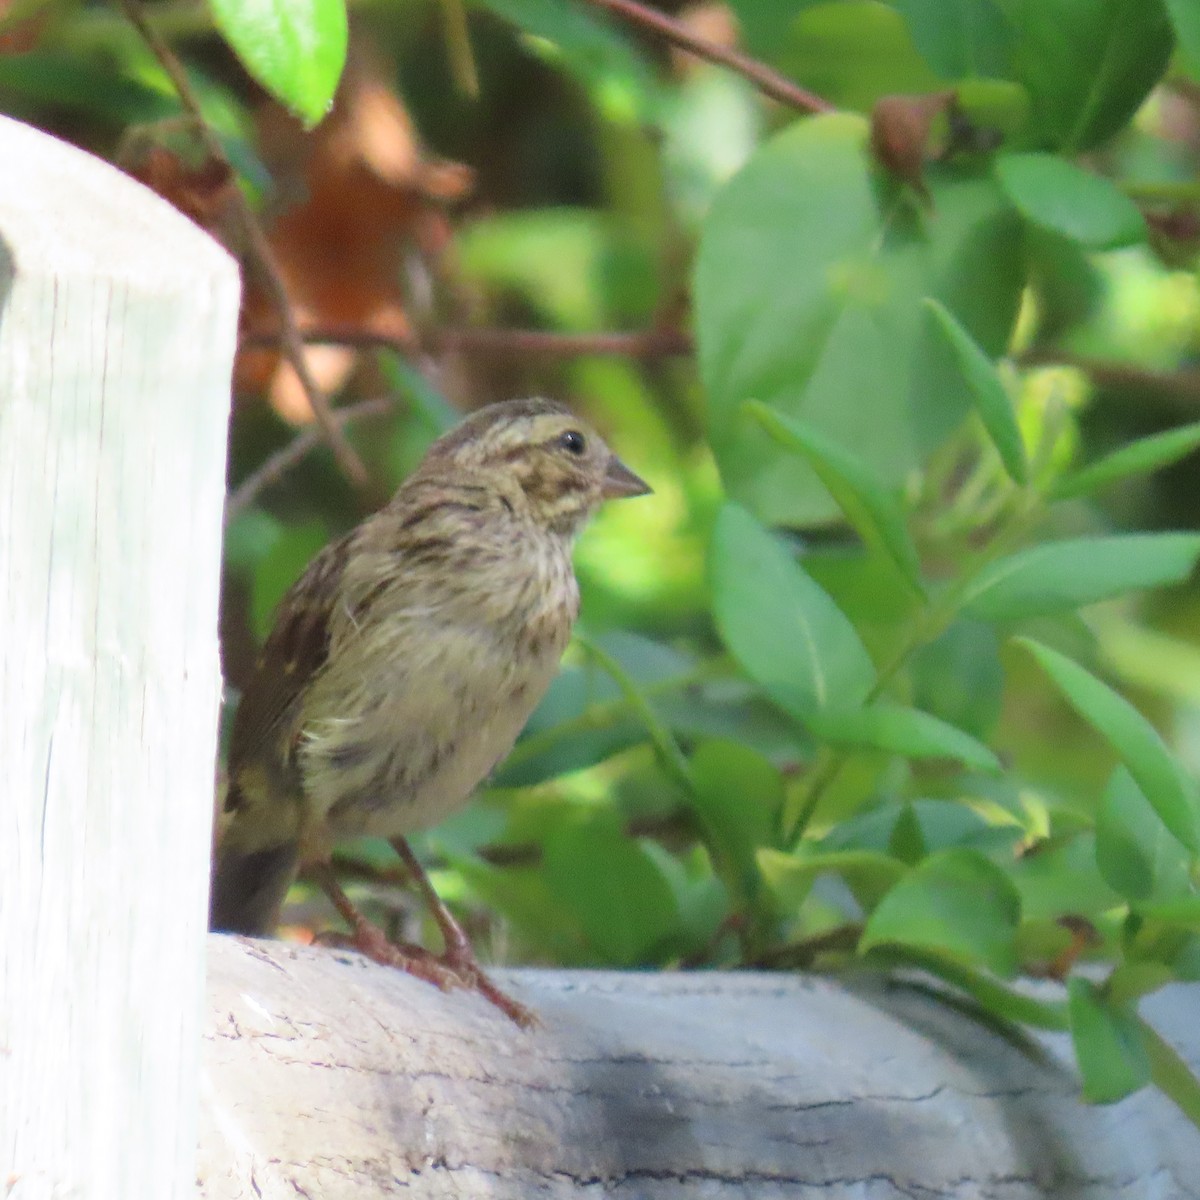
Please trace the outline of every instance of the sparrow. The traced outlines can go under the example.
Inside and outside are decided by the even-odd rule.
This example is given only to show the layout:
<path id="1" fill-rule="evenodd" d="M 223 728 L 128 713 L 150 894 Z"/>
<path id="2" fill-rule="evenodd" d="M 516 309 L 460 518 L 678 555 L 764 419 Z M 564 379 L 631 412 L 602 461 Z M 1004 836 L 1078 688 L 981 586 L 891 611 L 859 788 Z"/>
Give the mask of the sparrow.
<path id="1" fill-rule="evenodd" d="M 352 931 L 352 943 L 372 956 L 442 986 L 472 987 L 522 1025 L 533 1022 L 529 1011 L 497 988 L 478 965 L 465 935 L 439 897 L 405 839 L 411 833 L 435 825 L 464 805 L 477 785 L 503 760 L 555 675 L 578 613 L 579 593 L 571 556 L 576 537 L 604 500 L 649 494 L 650 488 L 616 457 L 596 432 L 555 401 L 531 398 L 485 406 L 436 441 L 387 505 L 319 552 L 284 598 L 240 700 L 231 731 L 223 821 L 212 876 L 210 928 L 261 936 L 274 932 L 286 892 L 302 867 L 316 879 Z M 356 909 L 335 878 L 329 861 L 336 843 L 362 834 L 389 839 L 430 909 L 445 943 L 440 957 L 414 944 L 392 942 Z"/>

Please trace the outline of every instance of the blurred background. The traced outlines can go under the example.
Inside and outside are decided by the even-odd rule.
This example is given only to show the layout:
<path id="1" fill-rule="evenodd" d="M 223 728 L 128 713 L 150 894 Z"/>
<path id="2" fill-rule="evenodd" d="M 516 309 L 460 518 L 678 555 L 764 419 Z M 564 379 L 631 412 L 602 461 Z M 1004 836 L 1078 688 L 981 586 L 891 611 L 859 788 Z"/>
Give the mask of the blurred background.
<path id="1" fill-rule="evenodd" d="M 754 873 L 759 848 L 788 849 L 778 817 L 810 783 L 818 743 L 730 657 L 712 613 L 708 547 L 722 498 L 721 445 L 697 359 L 693 272 L 714 204 L 735 172 L 801 121 L 822 121 L 766 98 L 753 82 L 590 4 L 539 0 L 354 0 L 346 65 L 330 115 L 309 131 L 247 75 L 202 3 L 144 3 L 146 17 L 179 57 L 235 174 L 203 151 L 160 63 L 114 4 L 0 3 L 0 109 L 87 148 L 137 175 L 245 258 L 230 196 L 239 189 L 260 218 L 300 328 L 311 336 L 305 360 L 367 472 L 355 483 L 316 431 L 305 389 L 278 352 L 279 314 L 264 281 L 248 267 L 229 454 L 229 502 L 221 629 L 229 711 L 282 594 L 316 550 L 386 499 L 436 435 L 469 409 L 509 396 L 552 395 L 586 415 L 655 491 L 652 499 L 606 508 L 578 546 L 583 635 L 513 754 L 474 806 L 417 841 L 438 886 L 492 962 L 611 966 L 812 962 L 850 952 L 879 883 Z M 1063 71 L 1051 38 L 1025 64 L 1026 109 L 1005 92 L 979 101 L 982 155 L 997 142 L 1057 150 L 1119 184 L 1146 221 L 1132 244 L 1106 249 L 1031 223 L 1013 241 L 1008 267 L 967 256 L 965 271 L 1016 273 L 987 349 L 1012 352 L 1005 371 L 1027 445 L 1062 468 L 1200 418 L 1200 300 L 1195 267 L 1200 228 L 1200 89 L 1170 41 L 1123 91 L 1109 126 L 1072 148 L 1039 127 L 1038 97 Z M 1043 965 L 1081 940 L 1073 913 L 1101 943 L 1117 896 L 1093 859 L 1093 814 L 1115 760 L 1028 660 L 1008 653 L 992 625 L 963 621 L 920 648 L 906 665 L 904 696 L 994 748 L 1007 769 L 1000 779 L 913 762 L 875 747 L 847 754 L 808 825 L 825 848 L 874 847 L 909 865 L 944 846 L 973 846 L 1004 865 L 1026 905 L 1018 946 L 1025 967 Z M 930 5 L 833 0 L 660 5 L 691 34 L 773 65 L 844 113 L 870 114 L 881 96 L 933 94 L 962 77 L 937 54 Z M 1184 584 L 1056 618 L 1051 638 L 1100 668 L 1152 718 L 1192 769 L 1200 764 L 1200 594 Z M 921 460 L 882 473 L 906 506 L 928 578 L 950 578 L 1007 501 L 997 457 L 960 411 Z M 877 661 L 885 659 L 915 610 L 826 499 L 790 511 L 752 502 L 853 622 Z M 1038 534 L 1198 528 L 1200 504 L 1195 455 L 1057 511 Z M 421 923 L 386 844 L 343 846 L 338 860 L 356 898 L 392 930 L 413 938 Z M 912 187 L 902 209 L 934 238 L 953 218 L 939 198 L 923 208 L 921 162 L 938 158 L 938 132 L 900 135 L 916 164 L 912 179 L 886 154 L 873 166 L 881 192 Z M 798 252 L 748 284 L 764 294 L 805 284 L 805 255 L 818 253 L 827 216 L 803 212 Z M 287 911 L 288 936 L 307 939 L 331 917 L 319 893 L 301 882 Z M 876 422 L 871 390 L 854 385 L 839 404 L 853 417 L 834 430 L 852 448 Z"/>

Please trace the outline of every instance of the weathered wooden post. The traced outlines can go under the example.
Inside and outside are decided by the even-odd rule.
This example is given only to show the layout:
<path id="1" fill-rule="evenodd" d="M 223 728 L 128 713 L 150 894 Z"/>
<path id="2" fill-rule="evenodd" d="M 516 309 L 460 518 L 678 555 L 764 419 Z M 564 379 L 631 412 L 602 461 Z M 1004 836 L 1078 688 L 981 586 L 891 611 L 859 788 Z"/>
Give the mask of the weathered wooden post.
<path id="1" fill-rule="evenodd" d="M 177 1200 L 193 1192 L 198 1037 L 202 1002 L 205 908 L 218 699 L 217 605 L 227 414 L 239 295 L 236 265 L 217 245 L 159 198 L 106 164 L 27 126 L 0 117 L 0 1194 L 8 1200 Z"/>

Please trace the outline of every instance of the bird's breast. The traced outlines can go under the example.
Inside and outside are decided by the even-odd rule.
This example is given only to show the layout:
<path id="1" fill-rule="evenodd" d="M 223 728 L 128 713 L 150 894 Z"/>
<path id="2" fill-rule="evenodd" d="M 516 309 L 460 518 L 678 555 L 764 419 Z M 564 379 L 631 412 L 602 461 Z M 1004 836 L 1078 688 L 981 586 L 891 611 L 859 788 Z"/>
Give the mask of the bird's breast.
<path id="1" fill-rule="evenodd" d="M 437 823 L 465 802 L 478 784 L 506 755 L 555 674 L 579 605 L 571 561 L 560 554 L 557 564 L 550 555 L 520 581 L 477 591 L 471 603 L 413 604 L 379 620 L 362 620 L 346 631 L 327 669 L 313 683 L 305 704 L 297 759 L 310 817 L 327 824 L 332 838 L 361 834 L 396 836 Z"/>

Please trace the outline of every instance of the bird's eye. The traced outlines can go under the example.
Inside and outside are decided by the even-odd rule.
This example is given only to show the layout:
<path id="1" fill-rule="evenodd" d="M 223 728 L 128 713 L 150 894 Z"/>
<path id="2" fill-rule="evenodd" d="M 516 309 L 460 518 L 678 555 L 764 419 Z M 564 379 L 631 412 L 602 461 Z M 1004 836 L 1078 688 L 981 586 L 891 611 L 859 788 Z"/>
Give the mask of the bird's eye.
<path id="1" fill-rule="evenodd" d="M 577 457 L 583 456 L 586 451 L 586 440 L 583 434 L 576 430 L 568 430 L 559 437 L 559 445 L 569 453 Z"/>

